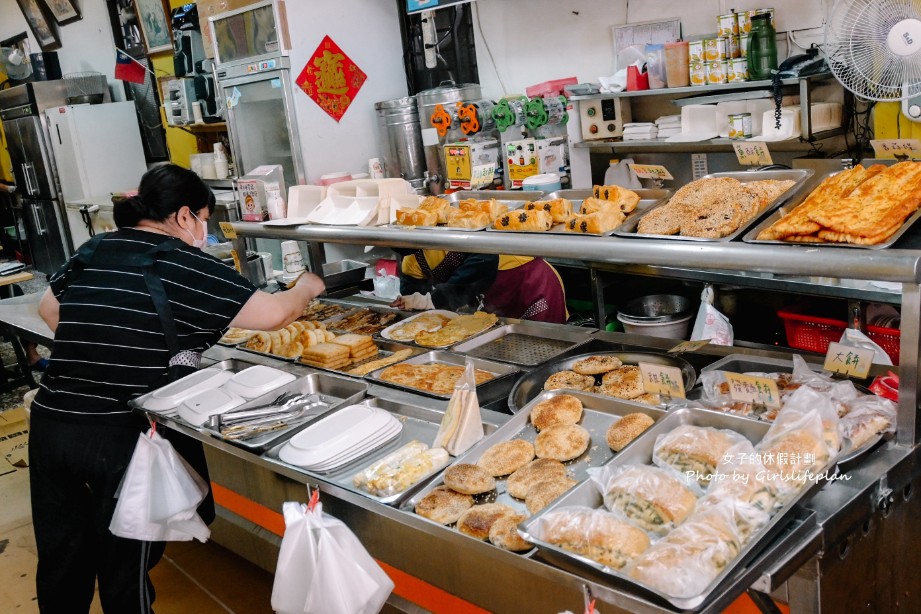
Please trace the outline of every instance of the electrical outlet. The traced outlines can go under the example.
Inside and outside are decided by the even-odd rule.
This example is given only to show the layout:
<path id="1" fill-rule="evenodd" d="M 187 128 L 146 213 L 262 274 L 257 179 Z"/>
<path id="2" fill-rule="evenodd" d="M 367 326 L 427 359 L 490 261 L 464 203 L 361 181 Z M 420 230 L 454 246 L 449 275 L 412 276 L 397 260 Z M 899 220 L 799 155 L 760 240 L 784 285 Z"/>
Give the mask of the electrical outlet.
<path id="1" fill-rule="evenodd" d="M 707 154 L 699 153 L 697 154 L 692 154 L 692 179 L 696 180 L 708 174 L 708 165 Z"/>

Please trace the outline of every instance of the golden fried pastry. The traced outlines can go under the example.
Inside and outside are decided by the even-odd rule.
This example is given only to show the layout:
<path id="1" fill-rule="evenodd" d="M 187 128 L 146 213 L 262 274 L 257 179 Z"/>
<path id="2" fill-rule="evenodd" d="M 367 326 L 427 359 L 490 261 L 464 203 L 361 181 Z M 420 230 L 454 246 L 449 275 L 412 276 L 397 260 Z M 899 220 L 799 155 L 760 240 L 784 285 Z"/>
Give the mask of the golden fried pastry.
<path id="1" fill-rule="evenodd" d="M 618 210 L 608 211 L 603 210 L 588 214 L 575 216 L 568 220 L 564 228 L 570 232 L 594 234 L 601 234 L 609 232 L 615 229 L 622 224 L 625 218 L 624 214 Z"/>
<path id="2" fill-rule="evenodd" d="M 445 199 L 434 196 L 428 196 L 420 203 L 418 208 L 421 210 L 434 212 L 438 216 L 437 223 L 442 224 L 446 223 L 448 219 L 448 213 L 451 209 L 450 202 Z"/>
<path id="3" fill-rule="evenodd" d="M 544 385 L 544 390 L 569 389 L 588 391 L 593 390 L 595 383 L 595 378 L 589 375 L 582 375 L 573 371 L 561 371 L 548 377 Z"/>
<path id="4" fill-rule="evenodd" d="M 515 510 L 507 505 L 495 503 L 489 503 L 474 506 L 465 512 L 457 521 L 457 528 L 461 533 L 480 540 L 486 540 L 489 536 L 492 525 L 502 517 L 516 515 Z"/>
<path id="5" fill-rule="evenodd" d="M 499 217 L 494 222 L 493 227 L 499 230 L 540 231 L 549 231 L 553 224 L 553 218 L 550 213 L 541 209 L 531 210 L 525 210 L 522 209 L 510 212 Z"/>
<path id="6" fill-rule="evenodd" d="M 537 201 L 526 203 L 524 207 L 524 211 L 538 210 L 542 210 L 550 214 L 552 219 L 553 223 L 565 223 L 573 216 L 573 207 L 570 200 L 562 198 L 552 200 L 546 201 Z"/>
<path id="7" fill-rule="evenodd" d="M 575 362 L 572 366 L 572 370 L 579 374 L 590 375 L 594 375 L 603 374 L 616 369 L 622 366 L 622 361 L 615 356 L 609 355 L 593 355 Z"/>
<path id="8" fill-rule="evenodd" d="M 577 424 L 582 417 L 583 405 L 579 399 L 571 395 L 559 394 L 539 403 L 532 408 L 529 417 L 532 423 L 538 431 L 554 426 L 569 424 Z"/>
<path id="9" fill-rule="evenodd" d="M 514 439 L 497 443 L 488 449 L 481 455 L 476 464 L 490 475 L 496 477 L 508 475 L 529 463 L 534 457 L 534 446 L 529 442 L 519 439 Z"/>
<path id="10" fill-rule="evenodd" d="M 619 420 L 615 421 L 608 429 L 606 433 L 606 440 L 610 448 L 615 452 L 619 452 L 647 429 L 654 424 L 654 420 L 650 417 L 641 413 L 632 413 L 624 416 Z"/>
<path id="11" fill-rule="evenodd" d="M 645 393 L 642 378 L 642 374 L 638 366 L 630 365 L 625 365 L 603 375 L 599 392 L 608 396 L 612 396 L 624 399 L 633 399 L 638 397 Z"/>
<path id="12" fill-rule="evenodd" d="M 493 522 L 489 530 L 489 540 L 492 544 L 509 551 L 516 552 L 522 552 L 532 549 L 533 545 L 521 538 L 517 530 L 517 525 L 527 518 L 525 514 L 509 514 L 501 517 Z"/>
<path id="13" fill-rule="evenodd" d="M 508 206 L 499 202 L 495 199 L 485 200 L 477 200 L 471 198 L 458 202 L 458 208 L 463 211 L 475 211 L 487 213 L 491 221 L 508 212 Z"/>
<path id="14" fill-rule="evenodd" d="M 494 490 L 496 485 L 495 480 L 489 473 L 479 466 L 471 464 L 462 463 L 453 465 L 446 470 L 444 474 L 444 484 L 458 493 L 473 495 L 480 494 Z"/>
<path id="15" fill-rule="evenodd" d="M 479 229 L 487 227 L 492 221 L 487 213 L 480 211 L 462 211 L 452 208 L 448 216 L 447 223 L 448 227 Z"/>
<path id="16" fill-rule="evenodd" d="M 508 477 L 506 484 L 507 491 L 509 495 L 518 499 L 525 499 L 533 486 L 539 482 L 567 477 L 566 467 L 559 461 L 552 459 L 543 459 L 539 458 L 518 469 Z"/>
<path id="17" fill-rule="evenodd" d="M 446 486 L 438 486 L 418 502 L 415 507 L 415 513 L 429 519 L 444 525 L 456 523 L 462 514 L 473 506 L 474 500 L 471 495 L 459 493 Z"/>
<path id="18" fill-rule="evenodd" d="M 612 202 L 616 204 L 619 209 L 625 213 L 633 212 L 640 200 L 640 196 L 634 192 L 630 190 L 617 185 L 607 185 L 599 186 L 597 185 L 593 187 L 593 195 L 595 199 Z"/>
<path id="19" fill-rule="evenodd" d="M 548 458 L 558 460 L 562 462 L 577 458 L 587 450 L 590 443 L 590 435 L 586 429 L 578 425 L 564 425 L 552 427 L 539 433 L 535 441 L 534 448 L 536 455 L 540 458 Z"/>

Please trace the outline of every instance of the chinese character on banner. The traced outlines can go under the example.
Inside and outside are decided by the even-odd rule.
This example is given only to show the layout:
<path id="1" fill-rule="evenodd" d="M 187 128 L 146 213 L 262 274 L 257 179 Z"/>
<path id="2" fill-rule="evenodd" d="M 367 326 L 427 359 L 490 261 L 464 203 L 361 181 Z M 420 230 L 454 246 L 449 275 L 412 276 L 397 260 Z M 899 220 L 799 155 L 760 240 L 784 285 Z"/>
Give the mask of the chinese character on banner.
<path id="1" fill-rule="evenodd" d="M 368 76 L 336 45 L 329 36 L 325 36 L 295 81 L 300 88 L 336 121 L 339 122 Z"/>

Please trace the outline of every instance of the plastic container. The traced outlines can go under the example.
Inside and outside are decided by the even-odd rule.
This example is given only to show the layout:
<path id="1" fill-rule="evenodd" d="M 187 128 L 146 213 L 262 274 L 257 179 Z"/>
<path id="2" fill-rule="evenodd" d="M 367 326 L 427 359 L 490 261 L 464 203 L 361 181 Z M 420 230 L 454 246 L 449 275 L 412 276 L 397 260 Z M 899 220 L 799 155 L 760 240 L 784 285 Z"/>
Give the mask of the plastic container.
<path id="1" fill-rule="evenodd" d="M 262 365 L 256 365 L 243 370 L 234 375 L 225 385 L 226 389 L 246 399 L 254 399 L 296 379 L 293 374 L 274 368 Z"/>
<path id="2" fill-rule="evenodd" d="M 821 353 L 826 353 L 830 342 L 838 342 L 847 326 L 846 321 L 807 314 L 803 306 L 795 306 L 777 311 L 778 316 L 784 321 L 788 347 Z"/>
<path id="3" fill-rule="evenodd" d="M 349 172 L 338 172 L 336 173 L 332 173 L 321 176 L 318 181 L 318 185 L 323 186 L 329 186 L 338 183 L 351 180 L 352 178 Z"/>
<path id="4" fill-rule="evenodd" d="M 563 189 L 561 183 L 559 176 L 554 173 L 547 173 L 530 176 L 526 178 L 522 181 L 522 191 L 537 191 L 550 192 Z"/>
<path id="5" fill-rule="evenodd" d="M 247 402 L 244 398 L 232 392 L 220 389 L 202 391 L 186 399 L 179 408 L 178 413 L 180 418 L 195 426 L 202 426 L 210 416 L 224 413 Z"/>
<path id="6" fill-rule="evenodd" d="M 688 41 L 681 41 L 677 42 L 665 43 L 665 62 L 667 87 L 671 88 L 676 87 L 684 87 L 689 85 L 689 45 Z"/>
<path id="7" fill-rule="evenodd" d="M 622 324 L 626 333 L 639 334 L 654 337 L 659 337 L 673 339 L 685 339 L 687 338 L 693 314 L 688 315 L 680 319 L 674 320 L 668 320 L 660 322 L 641 322 L 632 320 L 618 313 L 617 318 Z"/>
<path id="8" fill-rule="evenodd" d="M 867 334 L 870 339 L 882 347 L 890 357 L 894 365 L 899 365 L 900 353 L 900 329 L 867 325 Z"/>

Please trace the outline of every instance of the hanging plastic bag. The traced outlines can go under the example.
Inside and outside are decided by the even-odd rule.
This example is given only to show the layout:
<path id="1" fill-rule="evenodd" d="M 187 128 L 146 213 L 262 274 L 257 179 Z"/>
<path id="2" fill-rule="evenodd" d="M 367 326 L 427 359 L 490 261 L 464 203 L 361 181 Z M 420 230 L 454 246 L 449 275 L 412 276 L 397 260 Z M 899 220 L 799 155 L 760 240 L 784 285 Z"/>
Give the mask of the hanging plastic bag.
<path id="1" fill-rule="evenodd" d="M 839 342 L 844 345 L 865 349 L 871 349 L 876 353 L 872 363 L 891 366 L 893 364 L 891 359 L 885 350 L 860 331 L 852 328 L 848 328 L 844 332 Z"/>
<path id="2" fill-rule="evenodd" d="M 456 457 L 463 453 L 484 437 L 483 427 L 476 389 L 475 369 L 472 361 L 467 360 L 464 373 L 457 383 L 441 423 L 432 447 L 442 447 L 450 454 Z"/>
<path id="3" fill-rule="evenodd" d="M 733 328 L 728 318 L 713 307 L 714 295 L 712 286 L 707 284 L 702 292 L 700 306 L 691 335 L 691 341 L 709 339 L 711 344 L 732 346 L 734 341 Z"/>
<path id="4" fill-rule="evenodd" d="M 395 585 L 367 552 L 352 532 L 342 522 L 324 512 L 314 496 L 310 506 L 295 502 L 284 502 L 283 509 L 286 527 L 280 550 L 271 599 L 272 608 L 280 614 L 326 614 L 330 613 L 373 614 L 379 611 Z"/>
<path id="5" fill-rule="evenodd" d="M 140 435 L 136 447 L 116 495 L 118 499 L 109 529 L 115 536 L 146 541 L 188 541 L 194 538 L 206 542 L 211 532 L 196 511 L 208 492 L 207 484 L 174 449 L 172 445 L 151 428 L 146 434 Z"/>

